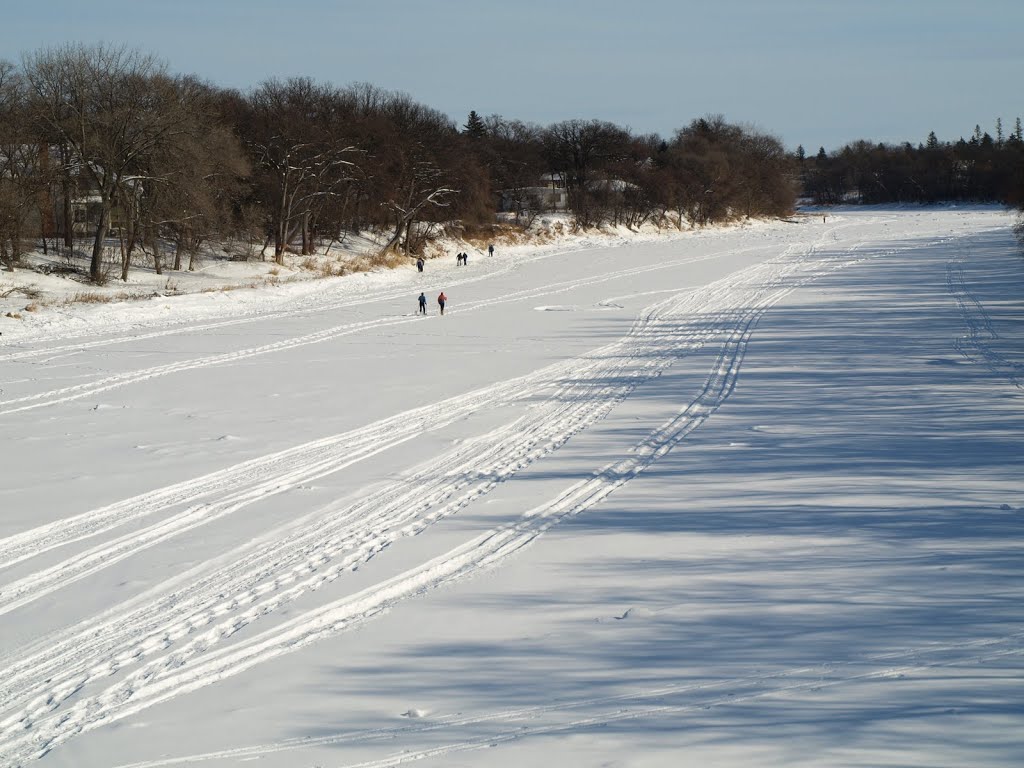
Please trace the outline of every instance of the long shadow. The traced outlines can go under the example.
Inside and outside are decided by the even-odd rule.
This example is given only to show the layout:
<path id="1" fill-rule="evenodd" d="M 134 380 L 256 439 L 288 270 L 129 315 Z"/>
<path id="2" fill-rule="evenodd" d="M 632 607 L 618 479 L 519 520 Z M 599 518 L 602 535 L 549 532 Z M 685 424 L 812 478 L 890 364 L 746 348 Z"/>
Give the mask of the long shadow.
<path id="1" fill-rule="evenodd" d="M 535 716 L 414 732 L 407 743 L 422 748 L 510 729 L 591 716 L 594 722 L 572 726 L 571 733 L 624 739 L 638 748 L 771 748 L 769 762 L 814 764 L 806 755 L 822 754 L 824 764 L 916 766 L 915 749 L 950 755 L 949 764 L 1010 765 L 1024 764 L 1024 513 L 1022 396 L 995 372 L 965 360 L 952 345 L 965 325 L 946 287 L 944 246 L 896 243 L 907 251 L 825 277 L 815 286 L 829 295 L 828 309 L 784 300 L 764 316 L 751 341 L 736 390 L 709 424 L 644 472 L 640 479 L 548 533 L 556 590 L 532 580 L 461 592 L 459 610 L 522 620 L 517 637 L 459 636 L 438 626 L 439 637 L 406 638 L 378 663 L 342 663 L 324 669 L 322 677 L 339 698 L 389 694 L 402 701 L 469 702 L 481 714 L 524 707 Z M 1006 235 L 985 232 L 970 240 L 970 289 L 998 308 L 988 314 L 1008 356 L 1020 359 L 1021 314 L 1004 306 L 1023 295 L 1024 275 L 1011 269 Z M 630 396 L 676 413 L 693 393 L 694 373 L 682 366 L 640 383 Z M 531 478 L 577 480 L 576 473 L 532 467 Z M 300 736 L 320 737 L 340 730 L 327 724 L 305 728 Z M 619 703 L 601 698 L 649 691 Z M 595 553 L 557 560 L 559 552 Z M 638 710 L 636 718 L 618 716 L 622 708 Z M 596 452 L 578 463 L 607 461 Z M 681 318 L 680 335 L 697 326 Z"/>

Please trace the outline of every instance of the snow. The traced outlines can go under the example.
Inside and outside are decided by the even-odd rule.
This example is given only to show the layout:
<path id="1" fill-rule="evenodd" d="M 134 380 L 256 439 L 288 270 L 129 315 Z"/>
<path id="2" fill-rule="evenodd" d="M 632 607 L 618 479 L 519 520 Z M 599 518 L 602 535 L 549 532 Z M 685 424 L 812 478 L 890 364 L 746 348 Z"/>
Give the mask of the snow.
<path id="1" fill-rule="evenodd" d="M 412 268 L 132 303 L 51 307 L 2 326 L 0 497 L 0 764 L 88 768 L 175 766 L 596 765 L 634 766 L 1013 765 L 1024 760 L 1024 584 L 1024 489 L 1021 484 L 1024 370 L 1024 278 L 1011 215 L 992 207 L 839 209 L 784 222 L 693 232 L 565 238 L 543 245 L 498 246 L 494 257 L 430 260 L 423 275 Z M 415 314 L 419 291 L 431 296 L 426 319 Z M 451 302 L 442 318 L 432 298 L 443 289 Z"/>

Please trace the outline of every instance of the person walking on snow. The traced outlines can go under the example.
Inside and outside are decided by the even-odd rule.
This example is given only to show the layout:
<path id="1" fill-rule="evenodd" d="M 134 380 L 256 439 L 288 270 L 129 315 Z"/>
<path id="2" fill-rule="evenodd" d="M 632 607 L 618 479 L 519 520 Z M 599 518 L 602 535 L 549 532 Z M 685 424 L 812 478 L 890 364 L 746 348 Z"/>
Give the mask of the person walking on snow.
<path id="1" fill-rule="evenodd" d="M 419 272 L 423 272 L 424 270 L 424 261 L 422 258 L 418 258 L 416 264 Z"/>
<path id="2" fill-rule="evenodd" d="M 424 293 L 422 291 L 418 298 L 419 308 L 419 313 L 425 315 L 426 315 L 426 306 L 427 300 Z"/>
<path id="3" fill-rule="evenodd" d="M 494 246 L 495 245 L 491 244 L 488 246 L 488 250 L 489 256 L 493 256 L 494 250 Z"/>
<path id="4" fill-rule="evenodd" d="M 444 315 L 446 300 L 447 302 L 447 297 L 443 291 L 439 295 L 437 299 L 439 306 L 441 315 Z"/>

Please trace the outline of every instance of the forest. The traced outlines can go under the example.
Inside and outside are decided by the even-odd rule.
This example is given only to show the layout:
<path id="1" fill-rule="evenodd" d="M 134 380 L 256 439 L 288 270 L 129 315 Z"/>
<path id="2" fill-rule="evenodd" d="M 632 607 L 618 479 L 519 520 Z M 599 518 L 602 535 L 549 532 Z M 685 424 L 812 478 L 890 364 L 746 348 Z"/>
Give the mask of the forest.
<path id="1" fill-rule="evenodd" d="M 26 53 L 18 64 L 0 60 L 0 262 L 13 271 L 30 249 L 85 250 L 90 280 L 108 280 L 112 249 L 123 280 L 135 264 L 144 263 L 158 273 L 189 265 L 201 249 L 215 243 L 234 259 L 272 258 L 281 263 L 288 252 L 311 254 L 318 246 L 369 230 L 383 237 L 384 250 L 415 255 L 435 235 L 486 232 L 498 219 L 525 228 L 543 211 L 565 210 L 579 229 L 612 225 L 704 226 L 741 218 L 789 216 L 802 196 L 820 204 L 984 200 L 1021 204 L 1024 155 L 1019 122 L 1007 138 L 980 133 L 967 142 L 893 146 L 856 142 L 829 156 L 823 148 L 813 159 L 786 150 L 779 138 L 715 114 L 695 119 L 665 138 L 594 119 L 571 119 L 544 126 L 471 111 L 463 124 L 405 94 L 362 83 L 340 86 L 307 78 L 269 79 L 244 92 L 172 72 L 155 56 L 123 46 L 70 44 Z"/>
<path id="2" fill-rule="evenodd" d="M 821 147 L 814 158 L 805 157 L 802 147 L 797 149 L 796 160 L 803 194 L 818 204 L 828 205 L 847 202 L 870 204 L 888 203 L 999 202 L 1018 207 L 1024 204 L 1024 140 L 1020 118 L 1016 119 L 1013 130 L 1005 136 L 1002 120 L 997 117 L 995 138 L 977 125 L 969 139 L 960 138 L 955 142 L 941 142 L 932 131 L 924 144 L 914 145 L 908 142 L 899 145 L 875 144 L 864 140 L 851 143 L 830 155 Z"/>

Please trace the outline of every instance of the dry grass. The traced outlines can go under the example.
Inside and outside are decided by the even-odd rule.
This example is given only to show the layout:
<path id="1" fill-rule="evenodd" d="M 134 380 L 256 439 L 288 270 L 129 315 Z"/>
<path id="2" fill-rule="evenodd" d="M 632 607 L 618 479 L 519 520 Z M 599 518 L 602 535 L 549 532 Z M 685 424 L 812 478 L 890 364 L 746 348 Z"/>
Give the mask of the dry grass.
<path id="1" fill-rule="evenodd" d="M 24 307 L 24 311 L 29 312 L 36 312 L 40 309 L 40 305 L 36 302 L 32 302 Z"/>
<path id="2" fill-rule="evenodd" d="M 410 257 L 402 252 L 391 249 L 367 257 L 370 268 L 374 267 L 392 269 L 410 263 Z"/>
<path id="3" fill-rule="evenodd" d="M 334 263 L 328 262 L 324 262 L 320 264 L 319 271 L 320 275 L 325 278 L 332 277 L 343 276 L 349 272 L 349 266 L 339 261 Z"/>
<path id="4" fill-rule="evenodd" d="M 78 292 L 64 300 L 64 304 L 68 305 L 81 303 L 82 304 L 94 304 L 109 303 L 115 300 L 114 296 L 101 294 L 92 292 Z"/>
<path id="5" fill-rule="evenodd" d="M 22 315 L 20 313 L 16 312 L 7 312 L 6 317 L 19 320 L 22 319 Z"/>

